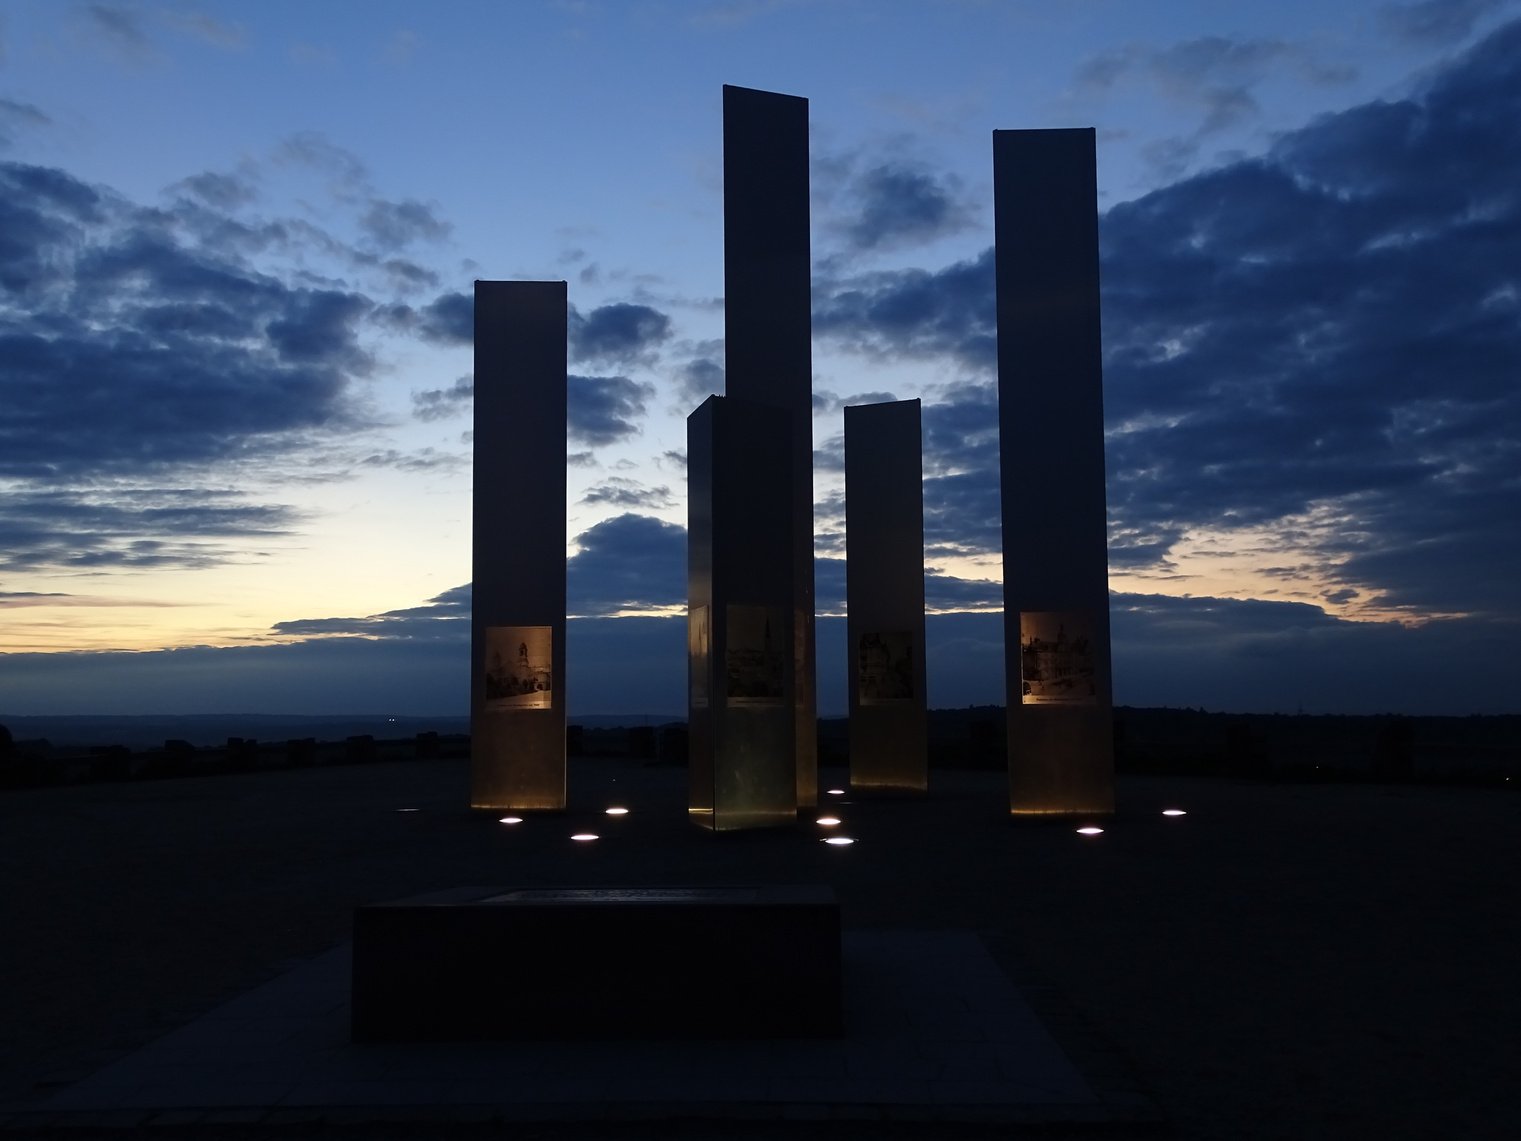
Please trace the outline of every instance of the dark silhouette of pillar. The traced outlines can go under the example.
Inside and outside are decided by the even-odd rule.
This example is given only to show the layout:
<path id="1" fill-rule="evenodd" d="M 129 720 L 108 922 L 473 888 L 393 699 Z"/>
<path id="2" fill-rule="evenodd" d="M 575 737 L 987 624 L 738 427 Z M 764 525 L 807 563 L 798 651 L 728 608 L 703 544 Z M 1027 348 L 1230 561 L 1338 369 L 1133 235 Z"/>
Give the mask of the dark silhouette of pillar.
<path id="1" fill-rule="evenodd" d="M 565 282 L 477 281 L 475 285 L 472 674 L 471 691 L 471 805 L 496 809 L 561 809 L 565 807 L 566 708 L 565 704 L 567 320 L 567 288 Z"/>
<path id="2" fill-rule="evenodd" d="M 1011 811 L 1017 815 L 1088 815 L 1113 811 L 1113 742 L 1102 393 L 1095 145 L 1093 129 L 994 131 L 995 230 L 1008 735 Z"/>
<path id="3" fill-rule="evenodd" d="M 852 789 L 922 791 L 927 789 L 927 742 L 922 458 L 920 401 L 916 399 L 845 407 L 844 414 L 846 508 L 850 782 Z"/>
<path id="4" fill-rule="evenodd" d="M 794 824 L 796 820 L 795 709 L 792 550 L 793 519 L 789 496 L 775 494 L 776 487 L 787 483 L 792 467 L 785 410 L 713 395 L 688 417 L 689 811 L 694 822 L 717 831 Z"/>
<path id="5" fill-rule="evenodd" d="M 728 86 L 723 87 L 726 390 L 727 396 L 785 411 L 793 464 L 787 486 L 792 522 L 789 540 L 792 582 L 789 600 L 794 637 L 796 803 L 801 807 L 817 804 L 817 747 L 814 618 L 811 331 L 808 142 L 808 103 L 804 98 Z"/>

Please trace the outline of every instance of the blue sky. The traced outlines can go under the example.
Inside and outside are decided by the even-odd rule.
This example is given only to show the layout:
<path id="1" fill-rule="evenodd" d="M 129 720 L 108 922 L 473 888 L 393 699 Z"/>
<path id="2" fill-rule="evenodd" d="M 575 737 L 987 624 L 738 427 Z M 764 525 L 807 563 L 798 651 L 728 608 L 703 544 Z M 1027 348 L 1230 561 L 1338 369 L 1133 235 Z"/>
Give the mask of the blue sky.
<path id="1" fill-rule="evenodd" d="M 996 702 L 1002 693 L 996 407 L 992 381 L 991 130 L 1088 125 L 1098 129 L 1116 700 L 1242 710 L 1514 712 L 1521 418 L 1521 4 L 1489 0 L 1268 5 L 1077 3 L 10 3 L 0 13 L 0 712 L 462 712 L 466 703 L 470 472 L 469 290 L 473 278 L 566 278 L 572 299 L 569 530 L 571 712 L 680 712 L 683 703 L 684 415 L 723 384 L 720 85 L 733 82 L 811 99 L 820 709 L 844 708 L 841 407 L 886 395 L 924 400 L 931 703 Z"/>

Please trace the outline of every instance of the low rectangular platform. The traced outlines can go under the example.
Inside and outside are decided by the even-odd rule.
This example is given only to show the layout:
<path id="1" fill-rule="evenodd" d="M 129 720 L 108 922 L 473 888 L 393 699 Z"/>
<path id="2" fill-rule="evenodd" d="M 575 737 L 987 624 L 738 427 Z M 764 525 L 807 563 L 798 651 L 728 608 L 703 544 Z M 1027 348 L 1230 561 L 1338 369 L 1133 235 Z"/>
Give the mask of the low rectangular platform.
<path id="1" fill-rule="evenodd" d="M 839 906 L 832 889 L 824 886 L 690 887 L 468 888 L 357 908 L 354 920 L 352 1030 L 354 1041 L 503 1041 L 527 1039 L 836 1037 L 842 1034 Z"/>

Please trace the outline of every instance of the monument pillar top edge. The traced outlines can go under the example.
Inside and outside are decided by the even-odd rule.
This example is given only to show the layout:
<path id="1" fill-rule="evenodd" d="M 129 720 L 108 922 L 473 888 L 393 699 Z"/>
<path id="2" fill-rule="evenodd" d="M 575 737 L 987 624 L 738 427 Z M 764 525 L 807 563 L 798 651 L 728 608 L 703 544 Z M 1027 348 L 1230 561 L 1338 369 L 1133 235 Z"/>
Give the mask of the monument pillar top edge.
<path id="1" fill-rule="evenodd" d="M 808 102 L 807 97 L 800 96 L 731 84 L 722 84 L 723 97 L 728 98 L 732 95 L 740 99 L 755 97 L 764 99 L 785 100 L 795 101 L 806 106 Z"/>

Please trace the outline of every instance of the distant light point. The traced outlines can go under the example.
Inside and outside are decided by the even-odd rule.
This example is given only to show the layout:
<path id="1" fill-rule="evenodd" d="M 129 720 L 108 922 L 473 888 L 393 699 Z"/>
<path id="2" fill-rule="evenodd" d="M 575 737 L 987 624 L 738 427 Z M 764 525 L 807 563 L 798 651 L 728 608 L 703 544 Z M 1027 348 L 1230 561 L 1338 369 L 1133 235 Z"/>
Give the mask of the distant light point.
<path id="1" fill-rule="evenodd" d="M 1079 834 L 1088 835 L 1098 835 L 1103 833 L 1105 829 L 1094 826 L 1084 826 L 1076 830 Z"/>
<path id="2" fill-rule="evenodd" d="M 580 842 L 591 842 L 599 839 L 598 834 L 588 833 L 576 833 L 570 837 L 573 841 Z"/>
<path id="3" fill-rule="evenodd" d="M 839 825 L 841 822 L 840 818 L 832 816 L 821 816 L 815 822 L 819 825 L 829 827 Z"/>
<path id="4" fill-rule="evenodd" d="M 506 825 L 515 825 L 522 822 L 524 818 L 517 816 L 508 816 L 501 818 L 499 822 Z"/>
<path id="5" fill-rule="evenodd" d="M 629 808 L 619 806 L 614 806 L 606 809 L 605 814 L 611 816 L 621 816 L 629 814 Z"/>
<path id="6" fill-rule="evenodd" d="M 1172 817 L 1182 816 L 1187 814 L 1185 810 L 1173 808 L 1162 810 L 1162 815 Z"/>
<path id="7" fill-rule="evenodd" d="M 831 836 L 824 839 L 822 842 L 834 846 L 844 846 L 853 844 L 856 841 L 852 838 L 843 836 Z"/>
<path id="8" fill-rule="evenodd" d="M 825 791 L 828 795 L 841 796 L 845 794 L 845 789 L 832 788 Z"/>

